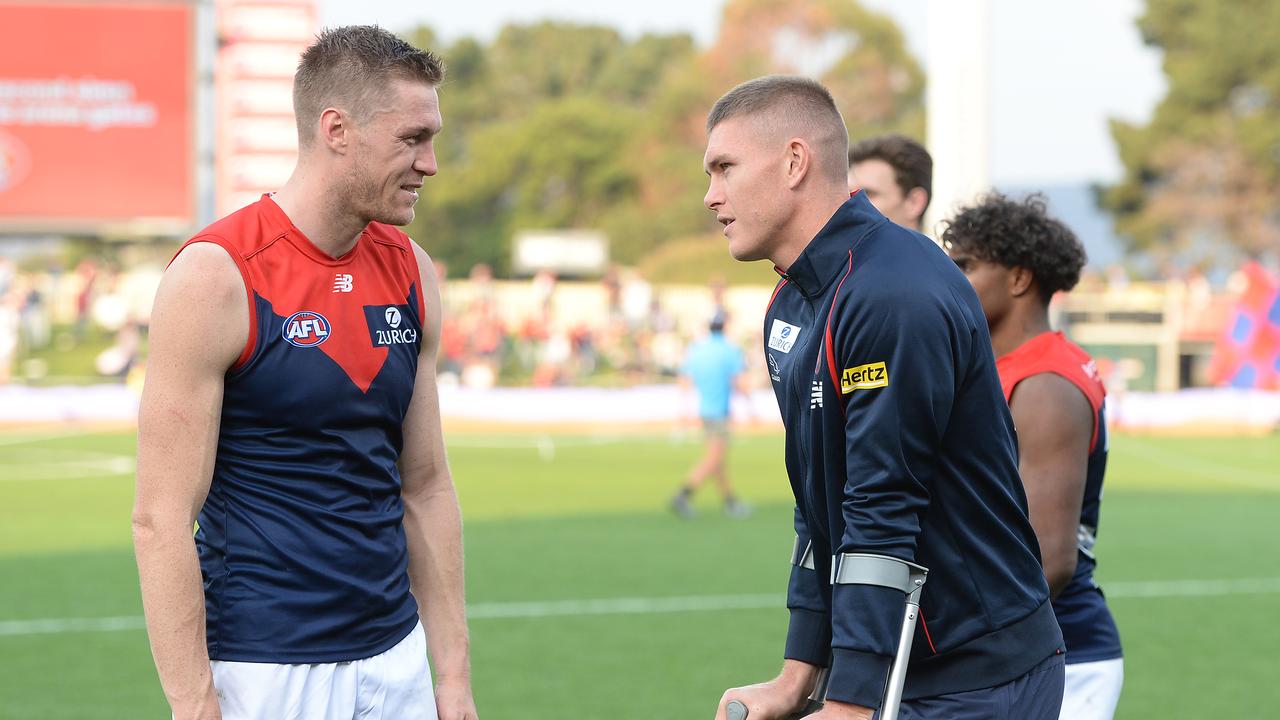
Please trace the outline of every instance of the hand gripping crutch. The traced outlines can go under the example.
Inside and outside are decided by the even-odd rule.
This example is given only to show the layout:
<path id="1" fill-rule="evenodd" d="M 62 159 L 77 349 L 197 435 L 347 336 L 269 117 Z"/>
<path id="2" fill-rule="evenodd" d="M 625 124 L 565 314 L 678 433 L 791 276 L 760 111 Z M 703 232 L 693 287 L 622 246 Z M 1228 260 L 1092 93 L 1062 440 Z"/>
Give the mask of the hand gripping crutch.
<path id="1" fill-rule="evenodd" d="M 846 553 L 833 558 L 832 584 L 860 584 L 892 588 L 903 592 L 906 596 L 903 621 L 896 654 L 891 666 L 887 685 L 881 707 L 877 716 L 878 720 L 897 720 L 899 712 L 919 608 L 920 597 L 928 571 L 924 567 L 889 556 L 855 553 Z M 792 718 L 799 718 L 817 711 L 825 700 L 828 668 L 824 668 L 820 673 L 817 686 L 803 710 Z M 727 705 L 727 720 L 747 720 L 748 710 L 744 704 L 735 700 Z"/>
<path id="2" fill-rule="evenodd" d="M 796 720 L 812 714 L 822 709 L 824 703 L 829 675 L 829 668 L 820 668 L 814 690 L 806 701 L 805 707 L 798 712 L 787 716 L 781 720 Z M 726 707 L 727 720 L 748 720 L 748 709 L 743 703 L 737 700 L 732 700 Z"/>

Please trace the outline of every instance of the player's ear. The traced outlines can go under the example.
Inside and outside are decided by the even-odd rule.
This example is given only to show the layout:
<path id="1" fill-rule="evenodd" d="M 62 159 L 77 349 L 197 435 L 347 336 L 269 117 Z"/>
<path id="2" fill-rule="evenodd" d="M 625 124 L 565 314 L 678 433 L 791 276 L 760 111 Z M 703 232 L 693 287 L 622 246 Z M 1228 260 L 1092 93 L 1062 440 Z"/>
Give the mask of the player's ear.
<path id="1" fill-rule="evenodd" d="M 1020 297 L 1031 291 L 1035 283 L 1034 275 L 1031 270 L 1023 267 L 1014 267 L 1009 270 L 1008 276 L 1009 290 L 1011 295 L 1015 297 Z"/>
<path id="2" fill-rule="evenodd" d="M 804 139 L 797 137 L 793 137 L 788 141 L 785 159 L 786 165 L 786 179 L 788 188 L 793 189 L 799 185 L 809 173 L 813 171 L 813 165 L 814 159 L 812 149 Z"/>
<path id="3" fill-rule="evenodd" d="M 348 135 L 351 129 L 351 120 L 345 111 L 332 107 L 324 109 L 320 114 L 318 131 L 320 143 L 334 152 L 340 154 L 346 155 L 349 139 Z"/>
<path id="4" fill-rule="evenodd" d="M 910 190 L 905 197 L 909 213 L 912 217 L 919 218 L 923 215 L 928 202 L 928 194 L 923 187 L 915 187 Z"/>

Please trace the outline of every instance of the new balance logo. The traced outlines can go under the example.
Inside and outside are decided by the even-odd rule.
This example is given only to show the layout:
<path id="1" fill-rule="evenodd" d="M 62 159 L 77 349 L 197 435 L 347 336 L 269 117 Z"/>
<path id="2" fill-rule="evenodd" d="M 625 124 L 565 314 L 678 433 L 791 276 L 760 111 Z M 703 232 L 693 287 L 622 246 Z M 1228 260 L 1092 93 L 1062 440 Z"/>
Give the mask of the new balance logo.
<path id="1" fill-rule="evenodd" d="M 811 397 L 810 408 L 811 410 L 823 407 L 823 389 L 821 381 L 817 380 L 813 380 L 811 388 Z"/>
<path id="2" fill-rule="evenodd" d="M 352 292 L 353 288 L 353 276 L 349 274 L 336 274 L 334 280 L 332 293 L 337 293 L 341 292 L 346 293 Z"/>

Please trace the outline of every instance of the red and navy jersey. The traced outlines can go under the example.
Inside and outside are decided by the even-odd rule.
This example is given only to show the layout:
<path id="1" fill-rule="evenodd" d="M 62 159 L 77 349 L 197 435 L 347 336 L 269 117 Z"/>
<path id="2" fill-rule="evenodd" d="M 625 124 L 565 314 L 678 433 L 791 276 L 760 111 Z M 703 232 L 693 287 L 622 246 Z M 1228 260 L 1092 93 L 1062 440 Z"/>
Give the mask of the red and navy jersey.
<path id="1" fill-rule="evenodd" d="M 195 533 L 206 598 L 208 648 L 211 659 L 279 663 L 335 662 L 370 657 L 392 647 L 417 624 L 417 605 L 410 593 L 398 459 L 402 446 L 402 425 L 414 390 L 424 313 L 417 263 L 410 240 L 393 227 L 370 223 L 353 249 L 340 258 L 329 257 L 312 244 L 268 195 L 261 200 L 211 225 L 188 242 L 211 242 L 227 250 L 241 272 L 248 295 L 250 334 L 242 353 L 226 375 L 220 431 L 212 483 Z"/>
<path id="2" fill-rule="evenodd" d="M 1061 332 L 1045 332 L 998 359 L 997 364 L 1006 401 L 1010 401 L 1019 383 L 1029 377 L 1043 373 L 1053 373 L 1066 379 L 1078 388 L 1089 402 L 1095 418 L 1087 464 L 1087 473 L 1078 531 L 1078 561 L 1072 580 L 1054 602 L 1054 609 L 1063 633 L 1068 652 L 1067 663 L 1076 663 L 1114 659 L 1122 656 L 1119 635 L 1102 593 L 1092 578 L 1097 561 L 1094 552 L 1108 449 L 1108 439 L 1105 418 L 1105 390 L 1094 361 L 1084 350 L 1065 338 Z"/>

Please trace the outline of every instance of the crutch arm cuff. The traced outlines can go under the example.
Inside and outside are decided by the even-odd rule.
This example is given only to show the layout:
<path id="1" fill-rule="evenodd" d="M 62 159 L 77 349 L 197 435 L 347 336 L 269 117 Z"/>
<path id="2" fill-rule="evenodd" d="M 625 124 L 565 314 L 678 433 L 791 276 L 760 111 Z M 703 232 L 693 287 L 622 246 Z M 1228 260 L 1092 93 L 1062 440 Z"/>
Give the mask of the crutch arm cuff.
<path id="1" fill-rule="evenodd" d="M 827 697 L 832 700 L 878 709 L 882 704 L 886 683 L 893 658 L 889 656 L 882 656 L 854 650 L 835 648 L 832 652 L 832 658 Z"/>
<path id="2" fill-rule="evenodd" d="M 793 607 L 790 611 L 790 618 L 784 658 L 796 660 L 820 667 L 827 667 L 831 642 L 831 617 L 827 614 Z"/>

